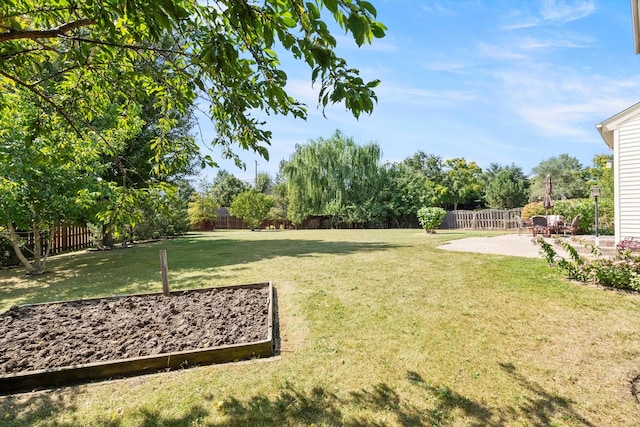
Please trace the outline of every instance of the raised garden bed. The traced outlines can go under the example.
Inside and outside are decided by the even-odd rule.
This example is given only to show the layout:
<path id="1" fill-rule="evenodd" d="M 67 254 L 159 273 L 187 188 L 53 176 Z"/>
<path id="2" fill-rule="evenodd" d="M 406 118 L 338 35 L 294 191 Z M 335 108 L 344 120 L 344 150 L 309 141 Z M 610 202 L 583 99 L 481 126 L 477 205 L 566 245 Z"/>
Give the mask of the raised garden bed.
<path id="1" fill-rule="evenodd" d="M 273 288 L 270 282 L 253 284 L 171 292 L 169 297 L 158 294 L 141 294 L 65 302 L 28 305 L 14 307 L 0 315 L 0 395 L 109 378 L 136 375 L 164 370 L 262 357 L 274 356 L 273 320 L 274 308 Z"/>

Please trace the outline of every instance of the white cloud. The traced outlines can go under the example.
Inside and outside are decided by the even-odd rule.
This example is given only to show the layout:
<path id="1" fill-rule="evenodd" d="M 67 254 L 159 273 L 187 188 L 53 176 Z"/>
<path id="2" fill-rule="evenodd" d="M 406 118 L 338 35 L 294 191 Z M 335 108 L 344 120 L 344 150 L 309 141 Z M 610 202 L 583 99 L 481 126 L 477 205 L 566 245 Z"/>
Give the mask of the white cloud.
<path id="1" fill-rule="evenodd" d="M 563 0 L 544 0 L 540 11 L 544 20 L 561 24 L 581 19 L 592 14 L 595 10 L 595 6 L 593 0 L 564 1 Z"/>
<path id="2" fill-rule="evenodd" d="M 500 60 L 520 60 L 528 58 L 523 51 L 521 47 L 512 44 L 508 45 L 502 45 L 483 42 L 478 42 L 478 52 L 481 57 L 486 58 Z"/>
<path id="3" fill-rule="evenodd" d="M 428 105 L 434 106 L 453 105 L 473 100 L 477 98 L 476 94 L 470 91 L 460 90 L 429 90 L 412 87 L 408 87 L 392 84 L 380 86 L 378 93 L 379 98 L 387 102 L 407 104 Z"/>
<path id="4" fill-rule="evenodd" d="M 427 13 L 435 14 L 440 15 L 452 16 L 456 15 L 456 11 L 454 9 L 451 4 L 440 2 L 433 1 L 426 4 L 421 5 L 422 10 Z"/>
<path id="5" fill-rule="evenodd" d="M 593 125 L 598 122 L 636 102 L 637 94 L 629 91 L 630 87 L 637 88 L 637 76 L 621 80 L 609 78 L 594 74 L 579 74 L 572 69 L 553 70 L 547 67 L 540 66 L 535 68 L 496 72 L 496 76 L 503 83 L 505 93 L 504 100 L 506 106 L 525 121 L 532 125 L 540 135 L 589 140 L 594 139 Z"/>

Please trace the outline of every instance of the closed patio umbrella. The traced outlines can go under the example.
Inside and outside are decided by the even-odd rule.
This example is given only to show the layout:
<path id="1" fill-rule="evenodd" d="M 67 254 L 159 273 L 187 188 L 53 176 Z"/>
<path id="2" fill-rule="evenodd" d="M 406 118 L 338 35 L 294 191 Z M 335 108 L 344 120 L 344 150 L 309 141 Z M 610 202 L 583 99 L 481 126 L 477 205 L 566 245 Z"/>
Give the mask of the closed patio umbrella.
<path id="1" fill-rule="evenodd" d="M 548 210 L 553 207 L 553 202 L 551 197 L 552 189 L 552 183 L 551 176 L 549 173 L 546 177 L 545 184 L 545 194 L 543 202 L 543 206 L 546 210 L 546 214 L 548 215 Z"/>

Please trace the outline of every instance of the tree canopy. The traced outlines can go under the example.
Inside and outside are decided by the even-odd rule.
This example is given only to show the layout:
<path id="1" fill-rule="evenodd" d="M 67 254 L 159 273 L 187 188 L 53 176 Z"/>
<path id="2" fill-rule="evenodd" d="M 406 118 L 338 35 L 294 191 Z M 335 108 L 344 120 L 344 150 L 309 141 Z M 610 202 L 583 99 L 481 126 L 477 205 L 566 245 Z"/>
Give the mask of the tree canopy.
<path id="1" fill-rule="evenodd" d="M 502 166 L 494 163 L 490 165 L 484 173 L 483 178 L 485 182 L 485 198 L 489 207 L 495 209 L 509 209 L 524 206 L 528 200 L 529 181 L 523 172 L 521 168 L 513 164 L 509 166 Z"/>
<path id="2" fill-rule="evenodd" d="M 47 248 L 42 248 L 40 236 L 42 231 L 46 246 L 51 236 L 51 230 L 56 222 L 79 220 L 83 215 L 83 208 L 77 197 L 80 191 L 97 191 L 98 177 L 101 170 L 99 159 L 100 151 L 88 141 L 84 141 L 72 133 L 66 132 L 64 126 L 60 126 L 59 120 L 52 120 L 42 111 L 15 93 L 0 94 L 0 223 L 7 232 L 2 235 L 11 241 L 16 254 L 29 273 L 36 274 L 42 273 L 47 259 Z M 34 262 L 30 263 L 23 252 L 24 246 L 19 237 L 18 230 L 31 231 L 37 236 L 33 250 Z"/>
<path id="3" fill-rule="evenodd" d="M 445 160 L 444 181 L 444 185 L 446 189 L 443 196 L 445 203 L 452 206 L 453 210 L 457 210 L 459 204 L 470 203 L 475 203 L 480 198 L 481 192 L 481 178 L 482 170 L 474 161 L 468 162 L 462 158 L 455 158 Z"/>
<path id="4" fill-rule="evenodd" d="M 284 167 L 283 172 L 286 177 L 290 201 L 288 213 L 290 219 L 294 220 L 311 215 L 329 215 L 337 222 L 344 220 L 357 223 L 363 223 L 371 219 L 370 214 L 376 210 L 372 207 L 380 192 L 380 163 L 381 152 L 378 144 L 372 143 L 362 146 L 356 144 L 352 139 L 337 131 L 328 139 L 319 138 L 303 145 L 298 145 L 294 154 Z"/>
<path id="5" fill-rule="evenodd" d="M 532 170 L 530 200 L 533 201 L 541 200 L 545 194 L 545 180 L 547 175 L 550 175 L 552 180 L 552 197 L 559 200 L 562 199 L 583 198 L 588 196 L 587 171 L 579 161 L 578 159 L 567 154 L 560 154 L 562 155 L 552 157 L 541 162 Z"/>
<path id="6" fill-rule="evenodd" d="M 216 207 L 230 207 L 233 200 L 236 196 L 250 189 L 250 185 L 241 180 L 225 170 L 218 170 L 213 182 L 208 191 Z"/>
<path id="7" fill-rule="evenodd" d="M 268 218 L 270 210 L 274 207 L 275 201 L 272 196 L 252 190 L 248 190 L 236 196 L 230 206 L 229 213 L 242 219 L 252 230 L 257 229 L 262 221 Z"/>
<path id="8" fill-rule="evenodd" d="M 197 0 L 168 0 L 156 2 L 140 0 L 9 0 L 0 3 L 0 89 L 4 94 L 23 89 L 35 95 L 34 105 L 48 109 L 50 113 L 61 117 L 74 132 L 80 135 L 91 133 L 107 141 L 103 131 L 92 123 L 116 97 L 135 102 L 139 94 L 154 95 L 157 108 L 167 113 L 153 144 L 156 151 L 155 160 L 162 171 L 165 154 L 172 150 L 165 137 L 174 125 L 171 110 L 185 111 L 197 97 L 204 98 L 217 132 L 211 144 L 221 145 L 226 156 L 239 160 L 232 147 L 253 149 L 266 158 L 271 134 L 252 113 L 256 110 L 305 118 L 307 107 L 286 93 L 287 76 L 281 65 L 277 51 L 287 52 L 310 67 L 312 81 L 318 85 L 320 106 L 342 102 L 357 117 L 363 112 L 370 113 L 377 98 L 373 90 L 379 84 L 377 80 L 366 82 L 335 53 L 336 40 L 327 27 L 326 17 L 330 17 L 361 46 L 385 35 L 385 26 L 376 21 L 376 11 L 372 4 L 363 0 L 317 0 L 313 2 L 270 0 L 258 3 L 248 0 L 220 0 L 203 3 Z M 125 103 L 121 111 L 124 116 L 128 110 Z"/>

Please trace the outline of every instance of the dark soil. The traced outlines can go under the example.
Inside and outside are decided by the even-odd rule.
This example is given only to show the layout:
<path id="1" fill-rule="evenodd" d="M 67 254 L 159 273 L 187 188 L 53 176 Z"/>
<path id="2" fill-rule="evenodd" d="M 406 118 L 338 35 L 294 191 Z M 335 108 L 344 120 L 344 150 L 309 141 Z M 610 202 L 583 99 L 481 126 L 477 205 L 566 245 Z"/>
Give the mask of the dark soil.
<path id="1" fill-rule="evenodd" d="M 15 307 L 0 315 L 0 375 L 11 373 L 123 359 L 181 351 L 212 348 L 221 346 L 266 340 L 268 336 L 268 288 L 225 288 L 201 292 L 189 291 L 168 297 L 160 296 L 132 296 Z"/>

